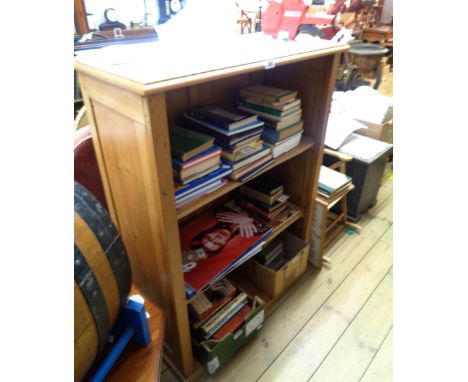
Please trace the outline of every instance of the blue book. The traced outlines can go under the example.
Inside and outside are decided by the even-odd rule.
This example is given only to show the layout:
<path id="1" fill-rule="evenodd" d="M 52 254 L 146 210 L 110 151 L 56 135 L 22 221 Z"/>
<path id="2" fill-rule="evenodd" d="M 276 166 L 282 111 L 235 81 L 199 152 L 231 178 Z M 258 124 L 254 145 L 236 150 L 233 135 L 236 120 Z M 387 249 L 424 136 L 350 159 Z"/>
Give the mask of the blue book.
<path id="1" fill-rule="evenodd" d="M 286 139 L 303 130 L 303 121 L 294 124 L 286 128 L 279 130 L 268 129 L 264 129 L 262 136 L 263 139 L 269 142 L 275 143 Z"/>
<path id="2" fill-rule="evenodd" d="M 193 157 L 189 160 L 185 161 L 181 161 L 176 159 L 172 159 L 172 163 L 174 168 L 181 168 L 185 165 L 195 163 L 193 164 L 197 163 L 197 161 L 201 162 L 203 157 L 205 157 L 209 158 L 209 154 L 210 154 L 220 149 L 220 147 L 215 145 L 212 146 L 212 147 Z"/>
<path id="3" fill-rule="evenodd" d="M 226 136 L 232 136 L 246 131 L 251 130 L 257 127 L 260 127 L 264 125 L 264 121 L 257 120 L 250 122 L 240 127 L 235 128 L 230 130 L 223 128 L 217 126 L 202 120 L 198 119 L 193 112 L 188 112 L 183 114 L 185 118 L 189 120 L 205 127 L 208 129 L 207 132 L 211 130 Z"/>
<path id="4" fill-rule="evenodd" d="M 184 186 L 176 186 L 175 196 L 176 200 L 181 198 L 186 195 L 203 187 L 210 183 L 227 176 L 232 172 L 232 168 L 229 165 L 223 164 L 221 168 L 203 177 L 195 180 Z"/>
<path id="5" fill-rule="evenodd" d="M 242 176 L 238 179 L 237 180 L 241 182 L 245 182 L 249 180 L 253 177 L 259 172 L 274 162 L 275 162 L 275 159 L 272 159 L 254 169 L 250 172 Z"/>

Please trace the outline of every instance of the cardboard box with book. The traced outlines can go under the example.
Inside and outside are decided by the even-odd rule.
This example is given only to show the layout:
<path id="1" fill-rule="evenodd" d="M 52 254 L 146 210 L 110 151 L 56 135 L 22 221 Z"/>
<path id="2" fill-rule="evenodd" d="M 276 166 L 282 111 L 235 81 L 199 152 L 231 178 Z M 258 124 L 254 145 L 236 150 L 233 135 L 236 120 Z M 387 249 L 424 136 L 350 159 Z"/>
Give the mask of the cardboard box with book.
<path id="1" fill-rule="evenodd" d="M 212 285 L 210 289 L 197 296 L 189 305 L 189 309 L 191 320 L 192 341 L 194 353 L 197 358 L 203 365 L 209 374 L 213 374 L 230 360 L 234 354 L 258 332 L 263 325 L 264 315 L 264 301 L 255 296 L 250 296 L 233 284 L 226 277 L 218 282 Z"/>
<path id="2" fill-rule="evenodd" d="M 243 269 L 248 278 L 255 286 L 270 297 L 275 298 L 290 287 L 306 270 L 309 250 L 308 243 L 289 232 L 285 231 L 282 234 L 255 257 L 244 265 Z"/>

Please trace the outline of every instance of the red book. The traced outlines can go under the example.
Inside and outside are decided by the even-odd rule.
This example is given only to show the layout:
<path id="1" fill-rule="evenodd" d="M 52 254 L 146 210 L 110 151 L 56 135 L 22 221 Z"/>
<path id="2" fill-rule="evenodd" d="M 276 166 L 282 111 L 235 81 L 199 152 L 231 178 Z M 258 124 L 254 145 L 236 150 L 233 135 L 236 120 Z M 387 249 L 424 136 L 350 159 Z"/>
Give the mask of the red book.
<path id="1" fill-rule="evenodd" d="M 184 280 L 194 291 L 200 291 L 224 271 L 241 256 L 260 242 L 270 232 L 270 228 L 252 217 L 248 213 L 237 206 L 233 201 L 225 205 L 206 212 L 196 217 L 180 228 L 181 246 L 184 258 L 194 258 L 191 262 L 184 263 Z"/>
<path id="2" fill-rule="evenodd" d="M 219 330 L 214 333 L 211 339 L 218 340 L 222 339 L 226 334 L 230 333 L 234 333 L 237 329 L 241 327 L 244 322 L 246 317 L 252 309 L 250 306 L 246 305 L 222 326 L 221 326 Z"/>
<path id="3" fill-rule="evenodd" d="M 185 162 L 180 162 L 183 163 L 180 168 L 182 169 L 186 169 L 194 166 L 195 165 L 205 161 L 216 156 L 221 155 L 222 151 L 220 147 L 214 151 L 209 152 L 206 154 L 201 156 L 197 156 L 192 159 Z"/>

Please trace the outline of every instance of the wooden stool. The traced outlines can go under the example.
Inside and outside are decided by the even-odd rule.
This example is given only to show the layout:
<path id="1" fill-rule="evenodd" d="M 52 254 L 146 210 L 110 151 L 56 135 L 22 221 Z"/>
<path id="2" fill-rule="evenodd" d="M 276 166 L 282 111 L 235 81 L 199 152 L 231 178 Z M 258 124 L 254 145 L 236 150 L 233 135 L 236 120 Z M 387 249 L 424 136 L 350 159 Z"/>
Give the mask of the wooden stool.
<path id="1" fill-rule="evenodd" d="M 318 194 L 317 193 L 312 227 L 311 244 L 311 255 L 310 260 L 314 266 L 321 268 L 323 261 L 329 265 L 331 264 L 330 258 L 324 257 L 324 251 L 328 246 L 344 228 L 348 227 L 360 232 L 361 227 L 358 225 L 347 220 L 347 200 L 346 195 L 355 188 L 351 182 L 345 189 L 328 199 Z M 352 161 L 352 157 L 329 149 L 324 149 L 325 154 L 335 157 L 339 161 L 328 167 L 341 173 L 346 174 L 346 162 Z M 340 212 L 336 214 L 330 211 L 339 202 Z"/>

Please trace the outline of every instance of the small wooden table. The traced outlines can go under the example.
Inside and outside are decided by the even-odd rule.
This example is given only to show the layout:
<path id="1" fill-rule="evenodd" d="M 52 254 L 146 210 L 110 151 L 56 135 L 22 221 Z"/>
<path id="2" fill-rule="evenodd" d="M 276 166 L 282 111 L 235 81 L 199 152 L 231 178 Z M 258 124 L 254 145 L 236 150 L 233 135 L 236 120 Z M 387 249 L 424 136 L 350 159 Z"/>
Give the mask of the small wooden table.
<path id="1" fill-rule="evenodd" d="M 164 338 L 165 314 L 161 309 L 152 303 L 150 299 L 145 296 L 134 287 L 129 295 L 140 294 L 145 300 L 145 307 L 150 315 L 148 320 L 151 336 L 151 343 L 146 347 L 144 347 L 131 343 L 126 347 L 106 378 L 106 382 L 120 382 L 124 381 L 139 382 L 152 382 L 161 380 L 160 379 Z"/>
<path id="2" fill-rule="evenodd" d="M 362 29 L 362 33 L 361 38 L 362 40 L 366 40 L 369 42 L 378 42 L 382 44 L 387 40 L 393 39 L 393 31 L 392 27 L 386 26 L 381 26 L 379 27 L 373 27 Z"/>

